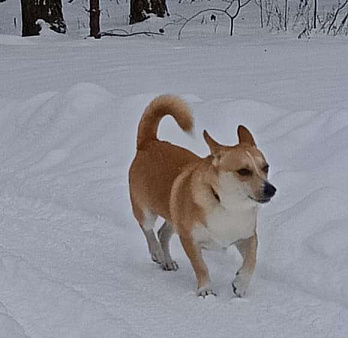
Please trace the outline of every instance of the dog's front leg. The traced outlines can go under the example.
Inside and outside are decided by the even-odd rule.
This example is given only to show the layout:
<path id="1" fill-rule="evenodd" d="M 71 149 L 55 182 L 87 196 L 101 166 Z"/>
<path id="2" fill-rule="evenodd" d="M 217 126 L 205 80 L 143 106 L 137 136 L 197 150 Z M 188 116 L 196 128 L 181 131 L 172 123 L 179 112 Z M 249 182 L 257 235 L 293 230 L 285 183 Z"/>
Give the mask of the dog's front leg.
<path id="1" fill-rule="evenodd" d="M 257 242 L 257 235 L 255 231 L 255 235 L 250 238 L 245 240 L 241 240 L 236 243 L 236 246 L 243 258 L 243 263 L 241 267 L 238 271 L 235 278 L 232 283 L 233 291 L 238 297 L 243 297 L 245 294 L 250 282 L 256 264 Z"/>
<path id="2" fill-rule="evenodd" d="M 201 248 L 194 241 L 191 237 L 186 237 L 180 236 L 180 240 L 187 255 L 195 272 L 196 278 L 197 278 L 198 286 L 197 295 L 203 297 L 203 298 L 209 295 L 215 295 L 212 289 L 211 282 L 208 269 L 203 259 Z"/>

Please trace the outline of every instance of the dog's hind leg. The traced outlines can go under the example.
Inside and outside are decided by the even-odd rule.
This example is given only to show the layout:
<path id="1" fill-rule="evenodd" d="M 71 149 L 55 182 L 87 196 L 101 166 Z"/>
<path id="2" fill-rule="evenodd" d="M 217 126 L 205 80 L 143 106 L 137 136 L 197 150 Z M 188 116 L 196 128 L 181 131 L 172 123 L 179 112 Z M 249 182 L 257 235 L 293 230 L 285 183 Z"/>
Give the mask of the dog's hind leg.
<path id="1" fill-rule="evenodd" d="M 149 251 L 152 259 L 155 263 L 163 265 L 165 261 L 164 254 L 160 244 L 157 239 L 153 230 L 146 230 L 141 226 L 142 229 L 144 233 L 145 237 L 147 241 Z"/>
<path id="2" fill-rule="evenodd" d="M 256 234 L 250 238 L 236 242 L 236 246 L 238 250 L 242 256 L 243 262 L 242 267 L 238 271 L 235 278 L 232 283 L 233 291 L 238 297 L 243 297 L 249 285 L 251 277 L 254 271 L 256 263 L 257 243 L 257 234 Z"/>
<path id="3" fill-rule="evenodd" d="M 164 255 L 164 263 L 162 264 L 162 268 L 167 271 L 171 271 L 172 270 L 176 271 L 178 268 L 178 264 L 174 261 L 172 259 L 170 254 L 169 243 L 170 240 L 174 232 L 173 228 L 169 222 L 167 221 L 166 220 L 158 232 L 158 236 Z"/>
<path id="4" fill-rule="evenodd" d="M 145 214 L 144 212 L 143 222 L 139 222 L 140 226 L 143 231 L 144 234 L 147 242 L 149 251 L 152 259 L 155 263 L 163 265 L 165 261 L 165 257 L 161 246 L 157 239 L 153 230 L 157 217 L 157 215 L 156 215 L 151 212 L 146 212 Z"/>

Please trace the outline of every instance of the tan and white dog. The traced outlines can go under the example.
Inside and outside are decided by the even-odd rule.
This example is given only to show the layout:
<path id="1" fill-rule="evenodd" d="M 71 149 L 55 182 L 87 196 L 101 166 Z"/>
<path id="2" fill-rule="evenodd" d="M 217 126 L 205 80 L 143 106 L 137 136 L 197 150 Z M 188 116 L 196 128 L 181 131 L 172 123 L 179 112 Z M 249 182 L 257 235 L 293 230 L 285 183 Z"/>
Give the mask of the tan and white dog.
<path id="1" fill-rule="evenodd" d="M 210 149 L 211 154 L 204 159 L 183 148 L 157 139 L 157 131 L 160 120 L 166 115 L 171 115 L 185 132 L 192 131 L 193 121 L 190 109 L 184 101 L 175 96 L 165 95 L 153 100 L 146 109 L 139 124 L 137 140 L 137 152 L 129 171 L 130 196 L 134 215 L 145 234 L 152 260 L 160 264 L 164 270 L 178 270 L 178 264 L 172 260 L 169 249 L 169 241 L 175 230 L 195 272 L 198 284 L 198 295 L 204 297 L 213 293 L 208 270 L 202 256 L 202 249 L 214 249 L 227 248 L 235 243 L 243 259 L 243 263 L 232 283 L 233 291 L 238 297 L 242 297 L 246 291 L 256 264 L 257 239 L 256 228 L 258 204 L 268 202 L 275 194 L 276 188 L 268 182 L 267 177 L 269 167 L 262 153 L 257 149 L 253 136 L 243 125 L 238 127 L 239 144 L 232 146 L 224 146 L 217 143 L 204 130 L 204 138 Z M 158 233 L 158 241 L 153 230 L 155 222 L 160 215 L 165 221 Z"/>

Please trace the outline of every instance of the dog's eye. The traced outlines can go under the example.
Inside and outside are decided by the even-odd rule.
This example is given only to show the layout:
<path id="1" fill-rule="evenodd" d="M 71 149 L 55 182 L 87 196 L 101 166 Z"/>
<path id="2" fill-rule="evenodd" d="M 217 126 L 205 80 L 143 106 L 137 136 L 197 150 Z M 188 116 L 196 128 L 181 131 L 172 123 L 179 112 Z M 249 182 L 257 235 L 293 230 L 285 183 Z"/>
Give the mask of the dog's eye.
<path id="1" fill-rule="evenodd" d="M 267 165 L 269 164 L 265 165 L 262 169 L 263 172 L 267 174 L 269 171 L 269 165 Z"/>
<path id="2" fill-rule="evenodd" d="M 252 171 L 248 169 L 244 168 L 243 168 L 239 170 L 237 170 L 237 173 L 242 176 L 250 176 L 252 175 Z"/>

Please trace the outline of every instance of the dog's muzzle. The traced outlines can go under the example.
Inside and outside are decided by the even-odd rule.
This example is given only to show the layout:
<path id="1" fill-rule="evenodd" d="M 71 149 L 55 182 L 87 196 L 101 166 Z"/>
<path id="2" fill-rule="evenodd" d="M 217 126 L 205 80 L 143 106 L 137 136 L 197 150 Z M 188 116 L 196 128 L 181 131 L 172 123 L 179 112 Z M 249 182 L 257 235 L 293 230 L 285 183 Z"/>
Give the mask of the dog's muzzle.
<path id="1" fill-rule="evenodd" d="M 263 197 L 258 199 L 249 196 L 249 198 L 257 202 L 262 204 L 264 203 L 268 203 L 275 194 L 277 190 L 273 185 L 267 182 L 266 182 L 264 186 L 263 195 Z"/>

